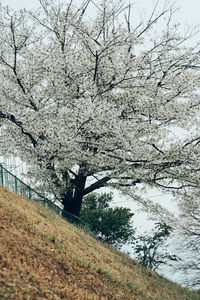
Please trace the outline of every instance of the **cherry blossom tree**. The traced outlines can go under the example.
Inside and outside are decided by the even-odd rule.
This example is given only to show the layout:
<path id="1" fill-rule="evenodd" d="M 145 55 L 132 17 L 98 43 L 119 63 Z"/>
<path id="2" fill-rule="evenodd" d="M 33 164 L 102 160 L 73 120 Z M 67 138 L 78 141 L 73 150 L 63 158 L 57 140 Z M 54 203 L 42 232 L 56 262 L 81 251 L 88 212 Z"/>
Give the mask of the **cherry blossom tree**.
<path id="1" fill-rule="evenodd" d="M 0 115 L 2 151 L 18 156 L 29 165 L 29 173 L 42 188 L 55 196 L 63 204 L 64 209 L 76 215 L 80 213 L 83 196 L 103 187 L 109 187 L 117 189 L 146 205 L 137 191 L 137 186 L 146 186 L 175 191 L 187 186 L 197 186 L 199 178 L 199 150 L 200 138 L 198 130 L 199 122 L 199 51 L 198 46 L 187 48 L 184 43 L 196 32 L 188 30 L 185 34 L 181 35 L 177 24 L 173 24 L 174 6 L 166 3 L 162 9 L 154 9 L 148 18 L 134 25 L 131 20 L 132 13 L 131 6 L 121 1 L 99 1 L 85 0 L 78 8 L 73 0 L 64 3 L 48 0 L 39 0 L 40 6 L 36 11 L 13 11 L 8 8 L 2 8 L 0 44 Z M 180 128 L 185 130 L 184 138 L 173 135 L 174 128 Z M 93 17 L 88 17 L 89 9 L 96 9 Z M 160 21 L 164 30 L 158 30 Z M 154 31 L 156 25 L 158 33 Z"/>

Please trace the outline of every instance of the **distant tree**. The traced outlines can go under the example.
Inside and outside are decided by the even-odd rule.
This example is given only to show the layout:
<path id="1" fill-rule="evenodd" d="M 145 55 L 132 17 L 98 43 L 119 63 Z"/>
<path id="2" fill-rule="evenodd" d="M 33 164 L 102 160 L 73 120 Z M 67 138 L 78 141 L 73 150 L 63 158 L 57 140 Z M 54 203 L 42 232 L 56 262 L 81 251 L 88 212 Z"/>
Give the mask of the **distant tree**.
<path id="1" fill-rule="evenodd" d="M 132 218 L 134 214 L 127 208 L 117 207 L 113 208 L 109 207 L 113 197 L 111 193 L 104 193 L 102 194 L 92 193 L 85 197 L 84 196 L 82 210 L 80 215 L 81 219 L 85 221 L 88 225 L 90 229 L 102 242 L 106 242 L 119 248 L 124 244 L 132 240 L 135 231 L 132 225 Z"/>
<path id="2" fill-rule="evenodd" d="M 182 279 L 184 284 L 185 284 L 191 288 L 200 289 L 200 188 L 196 189 L 190 189 L 182 193 L 181 194 L 181 199 L 179 207 L 181 212 L 180 217 L 177 224 L 177 230 L 175 236 L 179 237 L 176 243 L 179 255 L 181 256 L 182 260 L 181 262 L 177 264 L 177 270 L 183 274 Z"/>
<path id="3" fill-rule="evenodd" d="M 172 228 L 166 224 L 156 223 L 156 225 L 153 231 L 152 235 L 147 234 L 143 235 L 139 235 L 133 242 L 134 244 L 134 248 L 133 246 L 135 256 L 138 261 L 145 267 L 152 268 L 150 269 L 156 270 L 159 266 L 163 264 L 167 264 L 170 261 L 177 261 L 178 257 L 174 255 L 169 254 L 166 250 L 166 245 L 164 244 L 167 238 L 170 234 L 172 230 Z"/>
<path id="4" fill-rule="evenodd" d="M 181 36 L 179 27 L 173 20 L 175 9 L 167 0 L 164 5 L 153 8 L 146 20 L 141 18 L 137 24 L 133 22 L 131 5 L 120 0 L 85 0 L 77 8 L 77 1 L 40 0 L 38 9 L 31 11 L 22 10 L 15 12 L 6 7 L 2 9 L 0 17 L 0 122 L 2 125 L 0 133 L 1 152 L 20 157 L 29 167 L 29 173 L 33 180 L 63 204 L 65 210 L 79 216 L 83 197 L 103 187 L 116 188 L 146 206 L 154 208 L 154 203 L 150 201 L 146 202 L 142 193 L 138 194 L 137 185 L 173 191 L 188 186 L 193 186 L 198 183 L 200 159 L 198 148 L 200 140 L 198 127 L 200 106 L 199 95 L 199 75 L 200 65 L 199 44 L 189 47 L 184 44 L 196 32 L 189 30 Z M 187 130 L 187 136 L 173 137 L 174 126 Z M 94 15 L 88 16 L 92 7 Z"/>

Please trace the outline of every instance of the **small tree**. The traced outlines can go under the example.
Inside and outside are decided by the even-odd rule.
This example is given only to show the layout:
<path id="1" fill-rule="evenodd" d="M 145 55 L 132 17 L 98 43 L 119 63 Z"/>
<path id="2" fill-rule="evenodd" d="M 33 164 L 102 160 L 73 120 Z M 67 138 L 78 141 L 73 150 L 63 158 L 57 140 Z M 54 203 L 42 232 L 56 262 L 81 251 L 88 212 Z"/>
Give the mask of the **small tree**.
<path id="1" fill-rule="evenodd" d="M 177 265 L 176 269 L 182 277 L 182 283 L 186 284 L 188 287 L 193 288 L 200 289 L 200 188 L 195 189 L 190 189 L 186 190 L 180 194 L 181 199 L 179 205 L 181 213 L 177 227 L 177 234 L 179 238 L 176 244 L 181 257 L 182 257 L 182 262 Z"/>
<path id="2" fill-rule="evenodd" d="M 93 193 L 84 198 L 83 203 L 82 209 L 80 217 L 88 224 L 91 231 L 102 241 L 110 244 L 115 246 L 119 248 L 124 244 L 132 240 L 134 232 L 132 225 L 131 219 L 134 214 L 132 214 L 129 208 L 116 207 L 114 208 L 108 207 L 113 198 L 112 193 L 105 193 L 101 194 Z"/>
<path id="3" fill-rule="evenodd" d="M 134 250 L 136 257 L 136 258 L 144 267 L 148 267 L 154 270 L 156 270 L 161 264 L 165 264 L 169 261 L 175 261 L 178 259 L 176 255 L 172 255 L 167 252 L 163 246 L 166 239 L 170 234 L 172 230 L 172 228 L 166 224 L 156 223 L 156 225 L 152 235 L 148 235 L 148 234 L 138 236 L 138 237 L 134 242 L 135 245 Z"/>

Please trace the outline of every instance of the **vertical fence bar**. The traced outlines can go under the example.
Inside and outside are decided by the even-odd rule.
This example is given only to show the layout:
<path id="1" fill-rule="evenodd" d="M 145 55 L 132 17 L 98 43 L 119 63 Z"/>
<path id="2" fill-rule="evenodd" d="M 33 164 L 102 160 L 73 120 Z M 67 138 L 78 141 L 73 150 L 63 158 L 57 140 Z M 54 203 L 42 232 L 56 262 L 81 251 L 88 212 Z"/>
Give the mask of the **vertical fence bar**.
<path id="1" fill-rule="evenodd" d="M 17 178 L 16 175 L 15 177 L 14 175 L 15 181 L 15 193 L 18 193 Z"/>
<path id="2" fill-rule="evenodd" d="M 2 188 L 4 186 L 4 182 L 3 173 L 3 166 L 1 165 L 0 164 L 1 168 L 1 182 Z"/>
<path id="3" fill-rule="evenodd" d="M 31 200 L 31 189 L 29 185 L 28 188 L 28 199 Z"/>
<path id="4" fill-rule="evenodd" d="M 3 168 L 4 170 L 3 174 L 4 180 L 4 187 L 8 188 L 9 187 L 8 184 L 8 175 L 7 170 Z"/>

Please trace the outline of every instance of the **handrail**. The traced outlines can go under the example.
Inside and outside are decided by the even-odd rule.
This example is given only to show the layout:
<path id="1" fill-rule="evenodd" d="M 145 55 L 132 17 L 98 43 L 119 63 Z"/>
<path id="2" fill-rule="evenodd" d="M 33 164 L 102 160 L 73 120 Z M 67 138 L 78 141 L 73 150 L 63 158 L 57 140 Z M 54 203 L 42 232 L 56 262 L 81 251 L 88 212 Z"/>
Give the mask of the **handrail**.
<path id="1" fill-rule="evenodd" d="M 0 165 L 0 186 L 7 188 L 10 191 L 23 196 L 29 199 L 29 200 L 33 200 L 37 202 L 41 202 L 46 205 L 64 218 L 67 219 L 70 223 L 78 225 L 86 229 L 87 229 L 87 227 L 85 223 L 81 219 L 74 215 L 66 211 L 61 208 L 44 196 L 39 193 L 33 189 L 28 185 L 14 175 L 9 171 L 1 164 Z"/>

